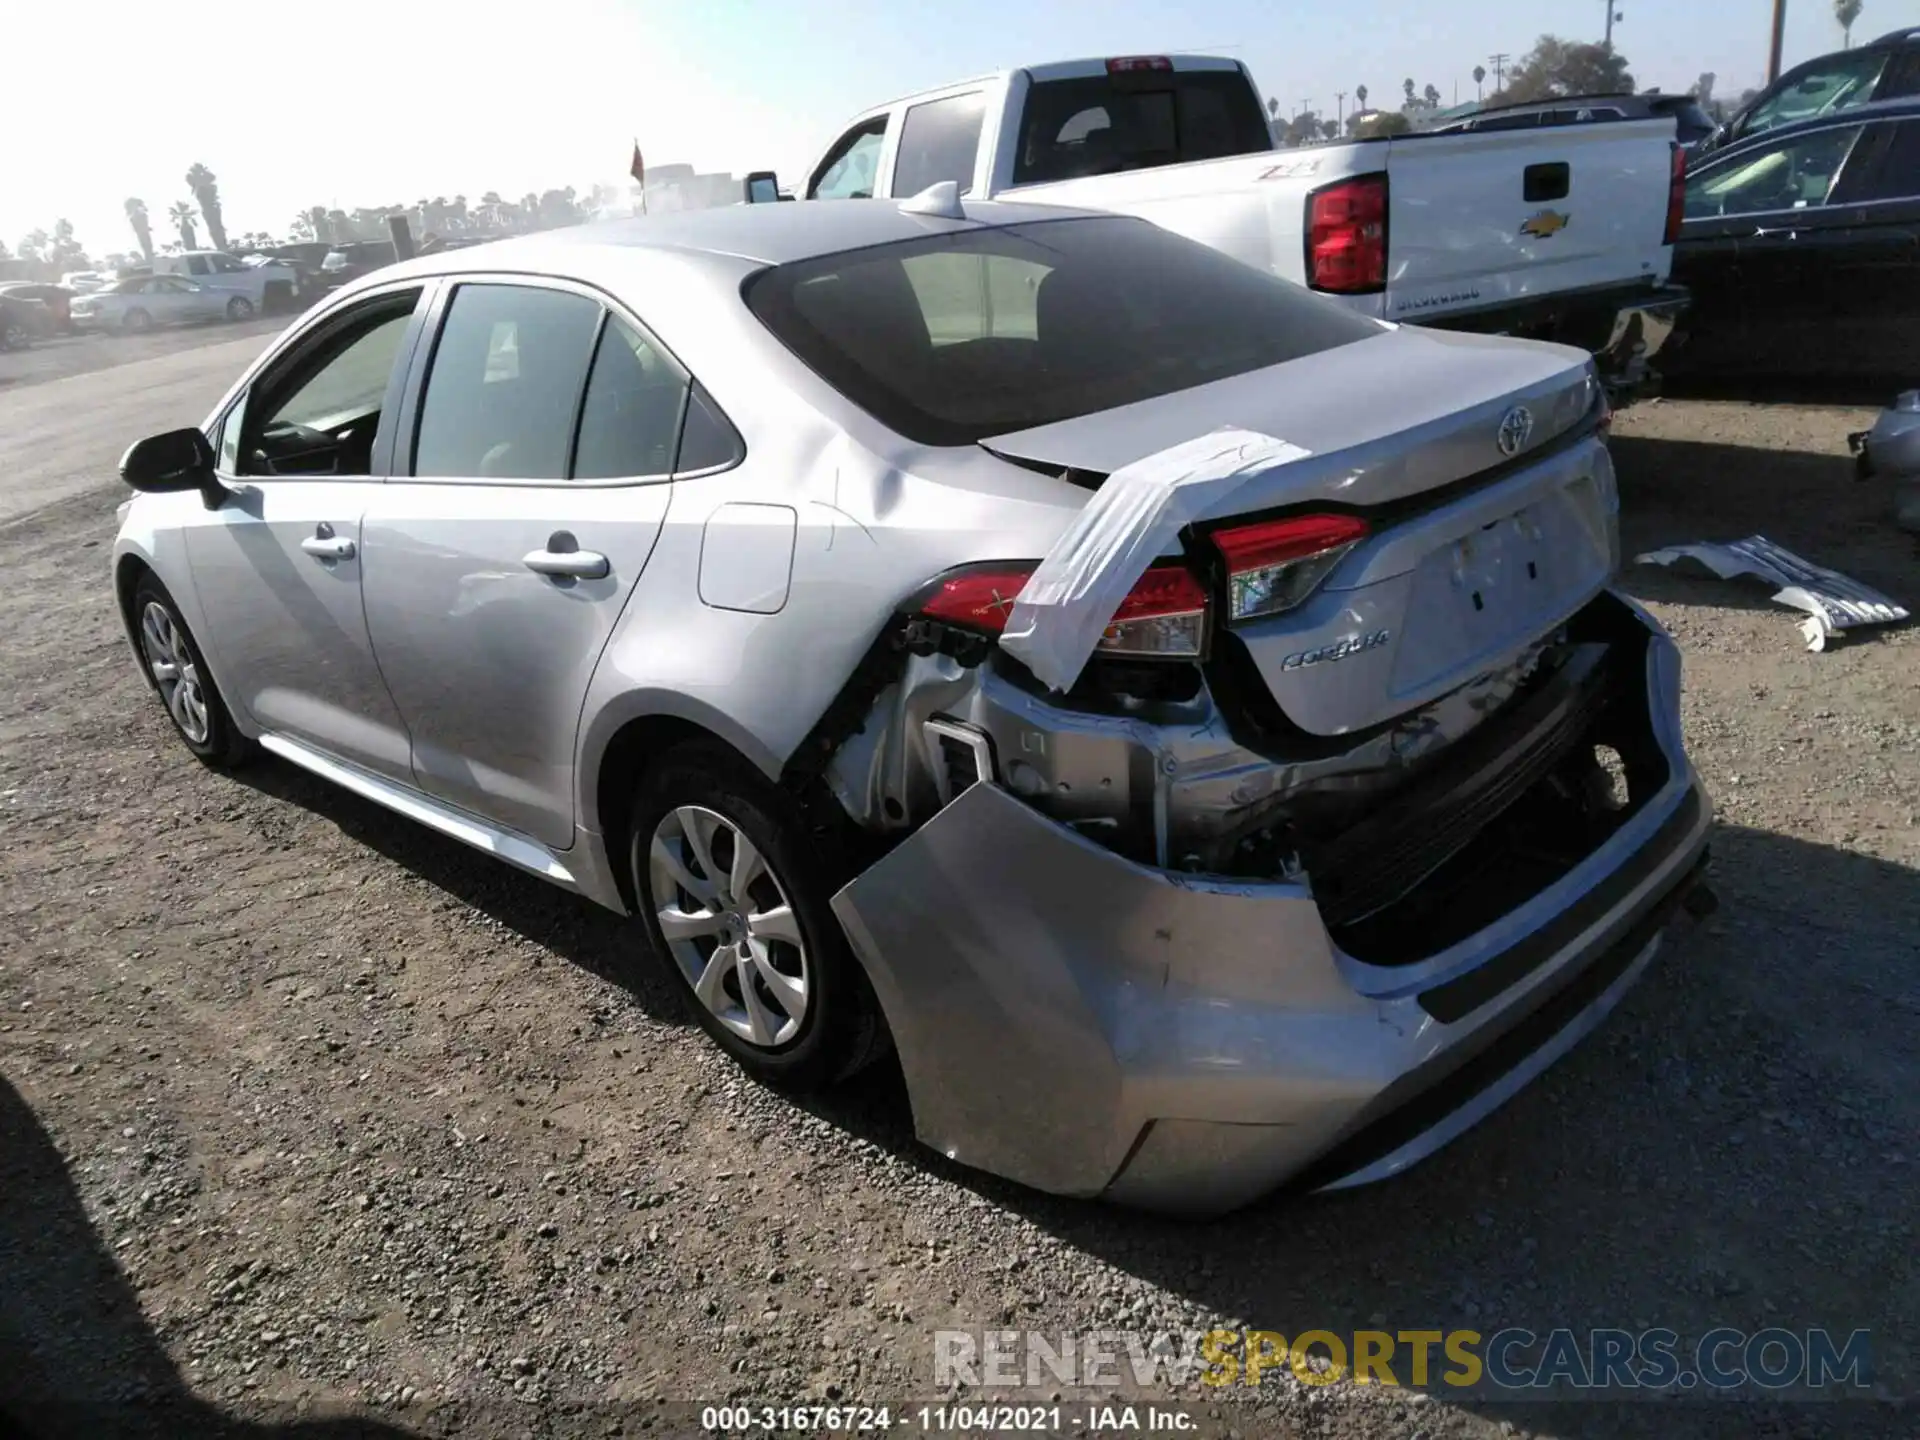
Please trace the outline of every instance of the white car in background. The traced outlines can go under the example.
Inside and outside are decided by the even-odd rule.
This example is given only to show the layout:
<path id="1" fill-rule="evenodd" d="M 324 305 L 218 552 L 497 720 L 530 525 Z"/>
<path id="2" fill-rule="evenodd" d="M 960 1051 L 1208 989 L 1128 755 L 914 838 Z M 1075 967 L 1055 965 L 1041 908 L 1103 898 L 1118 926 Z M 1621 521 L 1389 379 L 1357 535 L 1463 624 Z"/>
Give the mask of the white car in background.
<path id="1" fill-rule="evenodd" d="M 112 276 L 98 271 L 68 272 L 61 277 L 60 284 L 80 294 L 94 293 L 112 283 Z"/>
<path id="2" fill-rule="evenodd" d="M 149 275 L 116 280 L 104 289 L 76 297 L 69 310 L 75 329 L 139 334 L 158 325 L 227 319 L 238 321 L 251 317 L 255 309 L 245 297 L 207 288 L 174 275 Z"/>

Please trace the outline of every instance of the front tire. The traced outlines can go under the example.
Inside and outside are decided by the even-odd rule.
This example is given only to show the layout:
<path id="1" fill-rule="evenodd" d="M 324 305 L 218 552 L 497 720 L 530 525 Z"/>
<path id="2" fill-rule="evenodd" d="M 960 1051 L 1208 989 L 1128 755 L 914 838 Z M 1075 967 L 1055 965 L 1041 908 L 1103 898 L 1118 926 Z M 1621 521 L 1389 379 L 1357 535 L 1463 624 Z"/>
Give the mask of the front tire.
<path id="1" fill-rule="evenodd" d="M 18 322 L 10 322 L 5 325 L 4 332 L 0 334 L 0 348 L 24 350 L 30 348 L 32 341 L 31 331 L 23 324 Z"/>
<path id="2" fill-rule="evenodd" d="M 150 573 L 137 582 L 133 597 L 133 613 L 141 652 L 151 682 L 182 742 L 204 763 L 221 770 L 241 764 L 251 755 L 252 744 L 238 731 L 193 638 L 169 593 Z"/>
<path id="3" fill-rule="evenodd" d="M 648 946 L 709 1036 L 755 1078 L 795 1093 L 821 1089 L 861 1068 L 884 1049 L 884 1033 L 870 989 L 829 905 L 838 869 L 808 827 L 794 799 L 717 741 L 678 746 L 662 757 L 641 781 L 632 810 L 629 852 L 632 879 Z"/>
<path id="4" fill-rule="evenodd" d="M 152 317 L 144 309 L 134 308 L 127 313 L 123 321 L 123 329 L 128 333 L 138 334 L 148 331 L 152 325 Z"/>
<path id="5" fill-rule="evenodd" d="M 236 296 L 228 302 L 225 313 L 228 320 L 232 322 L 241 322 L 251 318 L 254 313 L 254 307 L 251 301 L 245 297 Z"/>

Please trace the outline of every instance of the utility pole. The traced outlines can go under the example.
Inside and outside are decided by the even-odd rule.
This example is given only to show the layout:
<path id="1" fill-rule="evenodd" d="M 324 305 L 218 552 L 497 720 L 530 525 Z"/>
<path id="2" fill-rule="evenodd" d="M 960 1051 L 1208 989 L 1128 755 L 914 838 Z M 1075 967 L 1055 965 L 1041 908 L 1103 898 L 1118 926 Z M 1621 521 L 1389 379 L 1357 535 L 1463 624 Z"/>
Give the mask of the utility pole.
<path id="1" fill-rule="evenodd" d="M 1336 99 L 1337 109 L 1336 120 L 1343 134 L 1344 132 L 1344 102 L 1347 92 L 1336 92 Z"/>
<path id="2" fill-rule="evenodd" d="M 1781 68 L 1786 9 L 1786 0 L 1774 0 L 1768 79 L 1769 84 L 1778 80 Z"/>
<path id="3" fill-rule="evenodd" d="M 1511 57 L 1505 52 L 1497 52 L 1489 57 L 1489 62 L 1493 68 L 1496 85 L 1496 94 L 1504 89 L 1504 76 L 1507 62 Z"/>
<path id="4" fill-rule="evenodd" d="M 1606 8 L 1605 33 L 1603 43 L 1605 49 L 1612 50 L 1611 39 L 1612 31 L 1615 20 L 1614 0 L 1605 0 Z"/>

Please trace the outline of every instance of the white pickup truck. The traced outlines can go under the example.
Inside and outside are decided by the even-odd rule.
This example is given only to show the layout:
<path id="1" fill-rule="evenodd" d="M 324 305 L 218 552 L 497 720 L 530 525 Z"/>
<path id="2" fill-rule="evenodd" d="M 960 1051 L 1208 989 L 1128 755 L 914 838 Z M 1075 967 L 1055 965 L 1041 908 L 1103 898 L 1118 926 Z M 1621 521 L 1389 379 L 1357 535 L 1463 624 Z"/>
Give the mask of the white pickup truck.
<path id="1" fill-rule="evenodd" d="M 1671 119 L 1462 134 L 1407 135 L 1276 151 L 1256 84 L 1240 62 L 1202 55 L 1082 60 L 1021 68 L 916 94 L 869 110 L 848 124 L 808 174 L 802 198 L 906 198 L 949 180 L 965 195 L 1132 213 L 1384 320 L 1556 340 L 1589 349 L 1616 399 L 1631 398 L 1686 303 L 1686 291 L 1667 285 L 1683 195 L 1684 162 Z M 747 200 L 776 199 L 771 172 L 759 172 Z"/>

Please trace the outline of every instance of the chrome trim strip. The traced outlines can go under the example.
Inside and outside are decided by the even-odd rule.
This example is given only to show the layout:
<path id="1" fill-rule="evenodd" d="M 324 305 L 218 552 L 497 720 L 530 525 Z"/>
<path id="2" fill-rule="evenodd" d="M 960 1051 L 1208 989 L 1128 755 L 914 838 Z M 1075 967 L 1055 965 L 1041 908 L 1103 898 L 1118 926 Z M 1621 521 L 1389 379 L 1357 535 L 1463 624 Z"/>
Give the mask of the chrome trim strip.
<path id="1" fill-rule="evenodd" d="M 261 747 L 301 768 L 451 838 L 568 889 L 580 889 L 572 873 L 547 850 L 528 839 L 490 825 L 466 813 L 334 759 L 298 741 L 272 732 L 259 736 Z"/>

